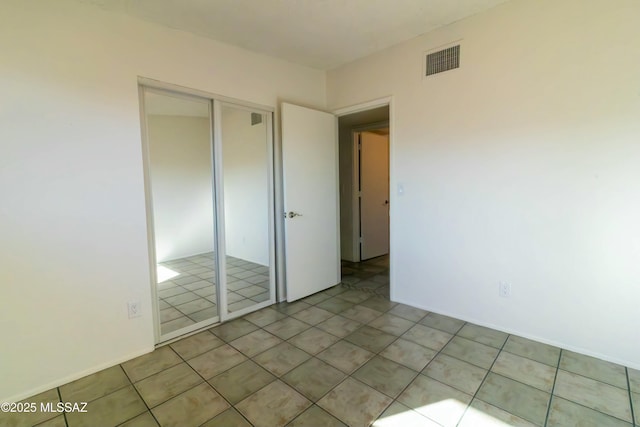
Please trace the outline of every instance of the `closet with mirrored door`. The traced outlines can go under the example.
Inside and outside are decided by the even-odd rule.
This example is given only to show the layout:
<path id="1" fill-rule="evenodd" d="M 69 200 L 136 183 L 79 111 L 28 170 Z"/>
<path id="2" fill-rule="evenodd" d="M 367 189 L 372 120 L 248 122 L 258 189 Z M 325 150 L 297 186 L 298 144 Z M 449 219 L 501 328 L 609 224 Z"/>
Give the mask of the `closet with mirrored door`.
<path id="1" fill-rule="evenodd" d="M 142 109 L 144 158 L 150 259 L 152 264 L 152 291 L 156 321 L 156 341 L 160 343 L 216 323 L 228 320 L 269 305 L 275 302 L 273 167 L 272 111 L 268 108 L 228 100 L 190 90 L 178 90 L 163 84 L 141 82 L 140 91 Z"/>

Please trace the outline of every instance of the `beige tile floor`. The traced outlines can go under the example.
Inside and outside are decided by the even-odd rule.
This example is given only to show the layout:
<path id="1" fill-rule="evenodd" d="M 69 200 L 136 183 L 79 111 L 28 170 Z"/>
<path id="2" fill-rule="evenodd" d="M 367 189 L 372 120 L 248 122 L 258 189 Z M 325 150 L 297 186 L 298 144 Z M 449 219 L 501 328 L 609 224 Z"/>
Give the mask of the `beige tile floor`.
<path id="1" fill-rule="evenodd" d="M 213 252 L 209 252 L 185 258 L 159 263 L 159 273 L 168 272 L 176 276 L 158 283 L 161 324 L 161 333 L 166 334 L 202 321 L 210 319 L 218 315 L 217 300 L 215 280 L 215 260 Z M 238 258 L 227 256 L 227 297 L 229 312 L 233 312 L 269 299 L 269 268 Z"/>
<path id="2" fill-rule="evenodd" d="M 39 413 L 15 417 L 0 415 L 1 426 L 206 426 L 435 426 L 627 426 L 640 425 L 640 372 L 628 368 L 389 301 L 378 294 L 385 294 L 385 259 L 349 266 L 349 286 L 339 285 L 295 303 L 275 305 L 160 348 L 154 352 L 33 397 L 25 401 L 88 401 L 88 414 L 71 413 L 55 416 Z"/>

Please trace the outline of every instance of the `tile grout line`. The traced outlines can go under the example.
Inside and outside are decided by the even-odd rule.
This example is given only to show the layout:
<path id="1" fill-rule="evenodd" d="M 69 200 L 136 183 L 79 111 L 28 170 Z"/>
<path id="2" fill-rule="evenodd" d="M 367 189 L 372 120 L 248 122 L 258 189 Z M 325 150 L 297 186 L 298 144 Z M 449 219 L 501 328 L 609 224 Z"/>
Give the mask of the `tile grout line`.
<path id="1" fill-rule="evenodd" d="M 246 357 L 252 362 L 273 376 L 275 379 L 267 384 L 257 389 L 244 398 L 243 400 L 257 393 L 271 384 L 277 381 L 281 382 L 302 396 L 312 404 L 299 413 L 286 424 L 288 425 L 310 408 L 314 406 L 317 406 L 324 411 L 317 403 L 319 401 L 336 387 L 346 380 L 349 376 L 347 373 L 345 378 L 315 401 L 310 399 L 299 390 L 282 379 L 287 374 L 310 360 L 315 359 L 327 364 L 330 367 L 331 365 L 317 358 L 316 355 L 311 354 L 289 342 L 288 340 L 305 332 L 314 327 L 306 322 L 295 318 L 290 314 L 284 313 L 275 309 L 277 312 L 287 316 L 273 322 L 260 326 L 248 320 L 244 319 L 259 329 L 248 333 L 240 337 L 245 336 L 258 330 L 261 330 L 282 340 L 283 341 L 251 357 L 243 353 L 234 347 L 230 343 L 226 343 Z M 283 343 L 286 343 L 292 346 L 310 356 L 310 357 L 284 374 L 279 377 L 262 366 L 262 364 L 254 360 L 254 358 L 272 349 L 278 345 Z M 289 318 L 297 320 L 311 327 L 295 334 L 288 339 L 285 340 L 265 329 L 265 327 L 286 319 Z M 308 308 L 316 306 L 313 304 L 309 304 L 309 306 L 292 314 L 295 314 Z M 326 411 L 325 411 L 338 420 L 342 422 L 338 417 Z M 235 410 L 235 405 L 233 405 L 233 406 Z"/>
<path id="2" fill-rule="evenodd" d="M 339 383 L 332 387 L 325 393 L 319 398 L 313 404 L 317 406 L 324 411 L 328 413 L 335 418 L 346 425 L 348 425 L 348 423 L 340 418 L 336 415 L 316 404 L 339 386 L 349 379 L 351 379 L 360 383 L 367 387 L 368 387 L 387 397 L 391 398 L 391 402 L 382 410 L 378 416 L 388 409 L 396 400 L 396 399 L 383 393 L 379 391 L 367 384 L 361 381 L 357 378 L 352 375 L 355 373 L 374 358 L 377 356 L 383 357 L 385 356 L 380 356 L 380 353 L 389 346 L 398 340 L 401 337 L 396 336 L 394 340 L 386 346 L 385 346 L 379 351 L 375 353 L 370 351 L 374 356 L 373 356 L 360 366 L 355 369 L 349 373 L 345 373 L 345 377 Z M 323 329 L 317 328 L 335 337 L 340 339 L 327 348 L 331 347 L 341 341 L 344 341 L 353 345 L 355 345 L 360 348 L 363 348 L 358 345 L 344 339 L 348 336 L 363 328 L 364 326 L 368 326 L 368 324 L 353 320 L 354 319 L 345 318 L 362 324 L 353 331 L 343 337 L 339 337 L 327 331 L 322 330 Z M 318 358 L 318 360 L 339 371 L 343 373 L 344 372 L 331 365 L 331 364 L 323 360 Z M 353 306 L 356 306 L 370 299 L 370 297 L 358 303 L 353 303 Z M 392 307 L 390 309 L 383 312 L 381 312 L 380 316 L 376 317 L 376 319 L 384 315 L 389 313 L 388 312 Z M 335 315 L 326 320 L 333 318 L 340 314 L 335 314 Z M 341 282 L 336 286 L 344 286 Z M 340 294 L 338 294 L 331 297 L 339 297 Z M 412 380 L 405 388 L 414 380 L 417 376 L 412 379 Z M 317 303 L 310 306 L 316 307 Z M 343 300 L 344 301 L 351 303 L 351 301 Z M 387 332 L 380 330 L 382 332 L 387 334 Z M 319 354 L 326 349 L 325 349 L 318 353 Z M 316 358 L 316 355 L 311 356 Z M 375 328 L 374 329 L 378 330 L 380 329 Z M 350 288 L 346 290 L 351 290 Z M 393 335 L 392 333 L 388 335 Z M 376 295 L 372 297 L 376 297 Z M 414 325 L 416 324 L 414 321 Z M 368 351 L 370 350 L 364 349 Z M 402 393 L 403 389 L 400 393 Z M 329 310 L 324 310 L 327 311 Z M 375 310 L 378 311 L 380 310 Z M 409 319 L 404 319 L 407 320 Z M 311 326 L 314 327 L 316 326 Z M 405 365 L 400 365 L 403 366 Z"/>
<path id="3" fill-rule="evenodd" d="M 415 380 L 421 373 L 421 371 L 415 371 L 412 369 L 406 366 L 383 356 L 381 354 L 384 350 L 399 340 L 402 336 L 406 332 L 414 327 L 419 324 L 418 322 L 426 317 L 429 313 L 428 311 L 427 314 L 426 314 L 420 318 L 417 322 L 414 322 L 408 319 L 403 318 L 399 316 L 395 316 L 408 321 L 409 321 L 413 323 L 413 325 L 409 328 L 402 334 L 398 336 L 395 336 L 395 339 L 376 353 L 373 354 L 375 355 L 361 366 L 359 367 L 350 374 L 349 373 L 348 378 L 352 378 L 355 380 L 360 382 L 386 396 L 391 398 L 391 402 L 378 414 L 378 417 L 384 413 L 387 409 L 397 402 L 397 397 L 399 397 Z M 365 383 L 352 376 L 355 373 L 363 367 L 373 359 L 375 357 L 381 357 L 387 360 L 389 360 L 399 365 L 408 369 L 410 369 L 414 372 L 417 372 L 416 376 L 413 377 L 402 390 L 398 393 L 396 397 L 392 397 L 387 395 L 386 394 L 379 391 Z M 395 307 L 395 306 L 383 312 L 375 320 L 387 314 L 389 314 L 389 311 Z M 426 366 L 437 356 L 434 356 L 425 366 L 426 369 Z M 388 333 L 377 328 L 371 327 L 373 328 L 380 331 L 384 333 Z M 372 297 L 380 297 L 377 294 Z M 361 327 L 353 331 L 354 332 L 361 328 Z M 364 302 L 371 298 L 369 298 L 363 301 Z M 363 324 L 364 327 L 367 324 Z M 415 344 L 420 345 L 420 344 L 415 343 Z M 409 408 L 412 410 L 414 409 Z M 392 335 L 394 334 L 389 334 Z"/>
<path id="4" fill-rule="evenodd" d="M 229 400 L 212 385 L 194 368 L 190 365 L 186 359 L 181 356 L 178 352 L 171 348 L 172 351 L 197 375 L 203 380 L 203 382 L 184 391 L 178 394 L 155 406 L 155 408 L 169 401 L 174 398 L 183 394 L 193 389 L 201 384 L 206 384 L 210 387 L 226 402 L 231 406 L 218 414 L 213 417 L 207 420 L 200 425 L 207 423 L 228 410 L 228 409 L 232 409 L 239 414 L 250 424 L 252 423 L 239 411 L 236 408 Z M 244 362 L 242 362 L 228 369 L 217 374 L 216 376 L 229 371 Z M 217 336 L 215 337 L 219 339 L 225 343 L 223 344 L 229 345 L 226 341 Z M 204 352 L 199 355 L 193 357 L 192 359 L 206 353 Z M 207 331 L 211 333 L 209 330 L 204 330 Z M 159 421 L 157 425 L 160 425 Z M 219 346 L 218 348 L 223 347 Z M 214 336 L 216 335 L 212 333 Z"/>
<path id="5" fill-rule="evenodd" d="M 549 365 L 548 363 L 537 360 L 525 355 L 515 353 L 506 349 L 502 350 L 512 355 L 526 359 L 530 361 L 534 362 L 550 367 L 558 367 L 558 365 L 554 366 L 555 365 Z M 540 344 L 554 348 L 560 349 L 562 348 L 551 345 L 532 340 L 530 340 L 521 336 L 512 334 L 508 334 L 510 338 L 512 336 L 518 338 L 522 338 L 533 342 L 537 344 Z"/>
<path id="6" fill-rule="evenodd" d="M 551 395 L 552 398 L 557 395 L 554 394 L 558 374 L 561 370 L 569 374 L 592 381 L 600 383 L 610 387 L 619 389 L 624 391 L 624 389 L 618 386 L 578 373 L 565 369 L 560 368 L 560 363 L 564 351 L 570 351 L 565 349 L 559 348 L 560 351 L 558 359 L 558 364 L 554 378 L 554 384 L 552 388 Z M 617 416 L 604 412 L 601 410 L 591 407 L 586 404 L 575 401 L 567 397 L 558 396 L 558 398 L 597 413 L 627 423 L 627 421 Z M 630 386 L 627 382 L 627 390 L 630 394 Z M 550 405 L 547 412 L 547 418 L 550 413 Z M 626 366 L 622 366 L 627 374 L 627 368 Z M 636 425 L 632 422 L 632 426 Z"/>
<path id="7" fill-rule="evenodd" d="M 147 411 L 152 417 L 156 422 L 159 426 L 160 425 L 159 421 L 158 421 L 148 405 L 138 390 L 135 386 L 134 383 L 129 376 L 126 371 L 122 366 L 122 364 L 119 365 L 124 374 L 127 378 L 128 379 L 131 386 L 147 409 Z M 126 420 L 119 424 L 120 425 L 133 419 L 143 414 L 144 412 L 143 413 L 135 415 L 135 416 L 127 420 Z M 164 369 L 159 372 L 165 371 L 167 369 Z"/>
<path id="8" fill-rule="evenodd" d="M 289 426 L 306 412 L 311 409 L 311 408 L 316 407 L 322 411 L 327 413 L 330 416 L 342 424 L 344 424 L 341 419 L 340 419 L 334 415 L 329 412 L 324 410 L 323 408 L 316 404 L 317 403 L 312 402 L 312 404 L 300 413 L 298 414 L 287 423 L 284 427 L 288 427 Z"/>
<path id="9" fill-rule="evenodd" d="M 451 334 L 450 332 L 429 326 L 419 323 L 426 318 L 431 312 L 425 310 L 426 314 L 416 321 L 404 318 L 404 317 L 393 314 L 391 314 L 395 316 L 413 323 L 413 325 L 409 328 L 403 334 L 396 336 L 395 340 L 378 352 L 374 355 L 390 360 L 380 354 L 388 347 L 402 338 L 406 340 L 403 336 L 407 331 L 418 325 L 425 326 L 438 331 L 448 333 L 452 335 L 450 339 L 437 351 L 431 348 L 423 346 L 423 345 L 413 341 L 407 340 L 413 343 L 430 350 L 436 351 L 435 355 L 431 358 L 427 364 L 419 371 L 413 371 L 418 373 L 398 394 L 395 398 L 394 398 L 383 393 L 382 394 L 391 398 L 392 400 L 390 404 L 380 413 L 382 414 L 386 410 L 395 403 L 403 404 L 396 399 L 405 392 L 415 380 L 417 378 L 421 375 L 425 376 L 425 377 L 440 383 L 441 382 L 426 375 L 427 374 L 423 374 L 424 370 L 441 354 L 446 354 L 442 353 L 444 349 L 457 335 L 464 327 L 469 322 L 464 322 L 458 329 L 455 333 Z M 393 308 L 393 307 L 383 312 L 378 318 L 384 315 L 389 313 Z M 401 366 L 412 369 L 404 365 L 397 362 L 391 360 L 392 362 L 397 363 Z M 362 366 L 360 368 L 356 369 L 353 373 L 348 376 L 352 378 L 352 374 L 358 371 Z M 444 383 L 441 383 L 447 386 L 451 387 L 457 390 L 456 388 Z M 388 333 L 380 329 L 374 328 L 383 332 Z M 354 304 L 359 306 L 362 303 Z M 354 380 L 358 380 L 360 382 L 357 378 L 353 377 Z M 424 417 L 430 420 L 432 420 L 428 417 Z M 469 406 L 468 404 L 465 412 Z M 356 331 L 361 328 L 360 326 Z M 414 409 L 410 408 L 412 411 Z M 456 358 L 454 359 L 461 360 Z M 470 364 L 474 366 L 476 365 Z M 368 363 L 369 361 L 365 362 Z M 422 414 L 419 415 L 423 416 Z M 375 295 L 378 296 L 380 295 Z M 389 334 L 392 335 L 394 334 Z M 506 339 L 505 342 L 506 344 Z M 449 356 L 452 357 L 454 356 Z M 495 359 L 494 362 L 495 364 Z M 469 362 L 464 362 L 467 363 Z M 464 417 L 464 412 L 463 415 Z"/>
<path id="10" fill-rule="evenodd" d="M 340 418 L 335 414 L 317 404 L 321 400 L 328 395 L 335 389 L 341 385 L 346 381 L 351 378 L 351 374 L 345 374 L 345 378 L 344 378 L 331 388 L 319 398 L 318 398 L 316 402 L 312 402 L 312 403 L 338 420 L 344 424 L 348 426 L 348 422 Z M 325 362 L 320 359 L 317 359 L 323 362 L 330 366 L 332 366 L 326 362 Z M 334 369 L 338 369 L 335 366 Z M 385 409 L 381 413 L 386 410 L 386 406 Z M 365 384 L 360 381 L 360 383 Z M 368 387 L 370 386 L 364 384 Z M 353 378 L 354 380 L 358 379 Z M 345 372 L 339 371 L 343 373 Z M 291 387 L 294 388 L 296 387 Z"/>
<path id="11" fill-rule="evenodd" d="M 67 418 L 66 411 L 64 411 L 62 415 L 63 415 L 63 417 L 65 424 L 66 427 L 69 427 L 69 424 Z M 56 389 L 58 396 L 60 402 L 62 402 L 61 392 L 60 391 L 60 387 L 56 387 Z M 47 421 L 49 420 L 44 420 Z M 51 419 L 53 419 L 52 417 Z"/>
<path id="12" fill-rule="evenodd" d="M 631 387 L 629 372 L 629 368 L 625 366 L 625 371 L 627 383 L 629 399 L 630 408 L 631 416 L 631 423 L 633 426 L 637 426 L 635 415 L 635 411 L 632 392 Z"/>
<path id="13" fill-rule="evenodd" d="M 274 382 L 278 380 L 302 396 L 312 404 L 299 413 L 286 424 L 288 425 L 312 407 L 316 406 L 329 414 L 342 423 L 342 420 L 333 414 L 325 410 L 317 404 L 320 400 L 348 378 L 348 373 L 346 377 L 315 401 L 310 399 L 294 386 L 285 381 L 283 377 L 303 364 L 313 359 L 315 359 L 331 367 L 333 366 L 315 356 L 318 354 L 311 354 L 289 342 L 289 340 L 315 327 L 315 326 L 294 317 L 292 315 L 315 306 L 315 304 L 304 303 L 310 306 L 291 314 L 284 313 L 276 309 L 273 309 L 287 317 L 282 318 L 263 326 L 259 326 L 248 320 L 248 321 L 263 331 L 281 339 L 282 343 L 286 343 L 292 346 L 310 356 L 310 357 L 303 362 L 297 365 L 279 377 L 263 367 L 260 363 L 254 360 L 253 357 L 257 357 L 267 351 L 271 350 L 274 346 L 249 358 L 254 363 L 267 372 L 268 372 L 276 378 L 275 380 L 253 392 L 248 397 L 258 392 Z M 293 335 L 285 340 L 265 329 L 266 327 L 286 319 L 290 318 L 298 321 L 310 326 L 310 327 Z M 338 337 L 339 338 L 338 342 L 342 339 Z M 282 344 L 280 343 L 275 346 Z"/>
<path id="14" fill-rule="evenodd" d="M 456 426 L 458 426 L 462 421 L 464 417 L 467 413 L 471 405 L 476 398 L 480 390 L 488 377 L 491 372 L 492 374 L 492 369 L 503 350 L 507 342 L 512 335 L 508 334 L 504 341 L 490 367 L 488 368 L 486 373 L 472 397 L 471 401 L 469 403 L 466 407 Z M 454 337 L 463 329 L 465 325 L 470 322 L 466 322 L 458 331 Z M 495 405 L 493 405 L 506 412 L 512 414 L 508 411 Z M 477 366 L 467 362 L 465 362 L 475 366 Z M 460 359 L 455 358 L 459 361 Z M 517 416 L 521 419 L 522 417 Z M 453 355 L 449 357 L 454 357 Z M 478 398 L 478 400 L 482 400 Z"/>
<path id="15" fill-rule="evenodd" d="M 609 387 L 624 391 L 629 390 L 620 386 L 612 384 L 606 381 L 596 378 L 594 378 L 585 374 L 572 371 L 567 369 L 560 368 L 558 369 L 570 374 L 588 380 L 597 382 Z M 626 369 L 627 367 L 623 365 L 618 365 Z M 567 349 L 560 349 L 564 351 Z"/>
<path id="16" fill-rule="evenodd" d="M 309 307 L 291 314 L 285 314 L 286 316 L 304 323 L 311 326 L 310 327 L 292 336 L 288 339 L 283 341 L 288 343 L 289 340 L 311 329 L 311 328 L 315 328 L 339 339 L 337 341 L 326 348 L 328 348 L 336 344 L 341 341 L 347 342 L 360 348 L 360 346 L 349 341 L 345 340 L 346 337 L 368 325 L 368 324 L 353 320 L 354 319 L 344 318 L 361 324 L 356 329 L 343 337 L 338 336 L 331 333 L 322 329 L 316 327 L 317 325 L 335 317 L 340 315 L 338 313 L 334 313 L 330 311 L 316 306 L 326 300 L 324 300 L 317 303 L 313 303 L 309 304 Z M 314 401 L 307 398 L 304 394 L 303 396 L 313 404 L 309 407 L 315 406 L 324 411 L 339 421 L 343 423 L 348 423 L 340 418 L 336 415 L 318 405 L 318 402 L 342 384 L 349 379 L 356 381 L 361 384 L 374 390 L 391 399 L 391 402 L 380 412 L 382 413 L 391 405 L 396 401 L 396 399 L 381 392 L 372 387 L 356 378 L 352 376 L 356 372 L 366 364 L 370 362 L 374 357 L 379 356 L 381 352 L 400 338 L 399 336 L 395 336 L 396 339 L 383 348 L 379 352 L 375 353 L 366 349 L 363 349 L 368 351 L 374 355 L 374 356 L 367 360 L 363 365 L 358 367 L 351 372 L 347 373 L 335 367 L 329 363 L 323 360 L 318 358 L 317 355 L 327 349 L 322 350 L 316 354 L 312 354 L 310 359 L 308 359 L 304 362 L 287 372 L 288 373 L 292 371 L 301 365 L 312 359 L 316 359 L 321 362 L 327 364 L 327 366 L 331 367 L 335 369 L 345 375 L 345 377 Z M 295 314 L 312 307 L 315 307 L 328 312 L 332 314 L 331 317 L 321 322 L 319 322 L 315 325 L 312 325 L 302 320 L 293 317 Z M 296 392 L 301 393 L 295 386 L 289 384 L 285 381 L 281 380 L 287 385 L 296 391 Z M 292 422 L 310 408 L 307 408 L 289 422 L 290 424 Z M 359 305 L 363 302 L 370 299 L 372 297 L 369 297 L 359 303 L 352 303 L 354 307 L 355 306 Z M 392 307 L 389 310 L 382 312 L 378 310 L 381 314 L 376 319 L 388 313 L 388 312 Z M 298 349 L 308 354 L 307 352 L 294 345 L 294 344 L 289 343 Z M 330 297 L 337 297 L 341 294 L 337 294 Z M 343 286 L 341 283 L 335 286 Z M 352 301 L 342 300 L 350 303 Z M 414 325 L 418 323 L 413 322 Z M 384 333 L 387 332 L 379 330 Z M 279 321 L 285 318 L 278 320 Z M 378 330 L 377 328 L 374 329 Z"/>
<path id="17" fill-rule="evenodd" d="M 134 388 L 133 383 L 126 372 L 122 366 L 122 364 L 118 364 L 113 366 L 89 375 L 88 376 L 94 375 L 105 370 L 117 367 L 119 367 L 122 372 L 125 376 L 128 382 L 128 384 L 122 386 L 114 389 L 102 395 L 86 401 L 87 405 L 91 403 L 105 398 L 123 390 L 128 387 L 132 385 Z M 76 381 L 80 380 L 87 377 L 83 377 L 79 379 L 65 384 L 60 386 L 56 387 L 60 401 L 62 402 L 61 392 L 60 388 L 70 384 Z M 67 413 L 66 411 L 63 411 L 67 425 L 68 427 Z M 126 420 L 122 422 L 129 421 Z M 141 414 L 135 415 L 137 416 Z"/>
<path id="18" fill-rule="evenodd" d="M 553 384 L 550 395 L 550 399 L 548 404 L 547 413 L 545 417 L 545 420 L 544 427 L 546 427 L 548 423 L 549 418 L 551 409 L 551 403 L 554 397 L 554 394 L 557 381 L 557 377 L 560 369 L 560 363 L 562 358 L 563 350 L 561 347 L 559 352 L 555 375 L 554 374 L 554 379 Z"/>
<path id="19" fill-rule="evenodd" d="M 441 354 L 442 350 L 453 340 L 457 333 L 456 331 L 456 334 L 452 334 L 452 336 L 447 342 L 447 343 L 442 346 L 440 350 L 436 351 L 436 353 L 418 373 L 417 376 L 412 379 L 402 390 L 398 395 L 391 403 L 385 410 L 396 402 L 403 405 L 403 406 L 407 406 L 397 400 L 397 398 L 401 396 L 410 386 L 422 373 L 433 361 L 437 356 Z M 432 421 L 436 422 L 430 418 L 418 413 L 418 414 L 422 416 L 431 421 Z M 458 330 L 458 331 L 462 329 L 467 322 L 465 322 Z M 429 313 L 419 320 L 423 320 L 430 312 L 427 312 Z M 423 347 L 421 344 L 416 343 L 412 341 L 409 341 L 414 343 Z M 409 408 L 410 410 L 415 412 L 417 413 L 413 408 Z M 417 321 L 414 326 L 419 324 Z M 426 348 L 432 350 L 434 350 L 427 347 L 424 348 Z M 400 340 L 401 336 L 397 338 Z M 430 378 L 425 375 L 424 374 L 425 377 Z M 383 412 L 381 414 L 385 412 L 383 410 Z"/>
<path id="20" fill-rule="evenodd" d="M 521 357 L 534 362 L 540 363 L 546 366 L 551 367 L 556 369 L 556 373 L 554 377 L 554 385 L 550 393 L 552 398 L 554 395 L 553 393 L 555 389 L 555 379 L 560 370 L 563 370 L 559 367 L 559 363 L 562 352 L 566 350 L 559 347 L 557 347 L 560 351 L 558 359 L 558 366 L 549 365 L 527 357 L 512 353 L 507 350 L 501 350 L 499 354 L 503 351 L 516 356 Z M 625 420 L 616 416 L 606 413 L 570 399 L 562 398 L 563 399 L 574 404 L 607 416 L 626 422 Z M 573 375 L 593 381 L 599 382 L 608 386 L 624 390 L 623 388 L 614 385 L 571 371 L 564 370 L 566 372 Z M 518 383 L 547 393 L 547 392 L 536 387 L 530 385 L 519 380 L 511 378 L 501 374 L 494 373 L 494 374 L 505 378 Z M 454 356 L 449 356 L 456 359 L 461 360 Z M 520 336 L 509 334 L 512 336 L 518 337 Z M 465 362 L 471 364 L 477 366 L 469 362 Z M 548 414 L 550 410 L 548 406 Z M 628 367 L 624 367 L 625 369 Z"/>
<path id="21" fill-rule="evenodd" d="M 293 346 L 302 351 L 310 356 L 310 358 L 293 368 L 291 370 L 279 377 L 271 372 L 264 368 L 261 364 L 254 360 L 254 358 L 275 347 L 275 346 L 264 350 L 264 351 L 257 354 L 252 357 L 250 357 L 231 345 L 230 343 L 223 339 L 219 337 L 226 344 L 230 346 L 247 358 L 249 360 L 254 363 L 262 369 L 274 376 L 275 380 L 259 388 L 243 399 L 243 400 L 258 392 L 274 382 L 279 381 L 290 387 L 310 402 L 311 402 L 311 405 L 295 416 L 289 423 L 291 422 L 308 410 L 311 406 L 318 406 L 321 410 L 325 410 L 316 404 L 320 400 L 348 378 L 350 377 L 350 374 L 344 374 L 347 376 L 335 386 L 329 390 L 322 396 L 314 402 L 313 400 L 309 399 L 303 394 L 295 387 L 289 384 L 281 378 L 285 375 L 298 367 L 304 363 L 312 359 L 316 359 L 324 363 L 327 363 L 328 366 L 332 366 L 329 364 L 316 357 L 318 355 L 312 355 L 302 349 L 300 349 L 296 346 L 283 339 L 276 335 L 266 330 L 265 327 L 286 319 L 286 318 L 290 318 L 301 322 L 305 324 L 310 326 L 310 327 L 290 337 L 289 339 L 293 338 L 301 334 L 310 329 L 314 326 L 293 317 L 292 314 L 299 312 L 311 307 L 316 306 L 313 304 L 305 303 L 310 306 L 291 314 L 285 313 L 274 308 L 270 308 L 286 316 L 273 322 L 260 326 L 254 323 L 249 320 L 243 319 L 253 325 L 258 329 L 245 334 L 233 339 L 241 338 L 258 330 L 262 330 L 282 340 L 282 343 L 287 343 Z M 231 368 L 218 374 L 219 375 L 230 370 L 239 365 L 239 364 Z M 343 421 L 334 415 L 327 412 L 332 416 L 342 422 Z M 244 417 L 244 415 L 237 410 L 235 411 L 239 413 Z M 343 338 L 338 337 L 340 342 Z M 232 407 L 236 409 L 234 404 Z M 333 318 L 335 316 L 338 314 L 334 314 Z M 331 334 L 329 335 L 336 336 Z M 280 345 L 280 343 L 276 345 Z M 212 386 L 214 389 L 216 388 Z"/>
<path id="22" fill-rule="evenodd" d="M 429 348 L 410 340 L 405 340 L 420 346 L 421 347 L 434 351 L 436 351 L 436 353 L 427 363 L 420 371 L 416 371 L 400 363 L 396 362 L 379 354 L 393 344 L 399 340 L 409 330 L 418 325 L 426 326 L 419 323 L 431 313 L 427 311 L 428 313 L 421 317 L 418 321 L 414 322 L 408 319 L 401 318 L 409 321 L 415 324 L 409 328 L 401 335 L 396 337 L 396 339 L 390 343 L 377 353 L 375 355 L 386 359 L 398 364 L 399 365 L 412 370 L 413 371 L 418 373 L 398 394 L 395 398 L 391 398 L 392 400 L 389 405 L 384 408 L 379 415 L 383 413 L 391 406 L 395 403 L 403 404 L 396 399 L 403 394 L 410 386 L 422 373 L 433 361 L 451 341 L 458 334 L 451 334 L 452 336 L 441 348 L 440 350 L 436 350 Z M 439 330 L 441 329 L 431 328 L 438 331 L 447 333 L 449 332 Z M 388 313 L 393 307 L 392 308 L 384 312 L 381 316 Z M 467 322 L 465 322 L 458 330 L 458 331 L 462 329 Z M 429 418 L 421 414 L 420 415 L 431 421 L 434 421 Z M 353 372 L 354 373 L 358 371 L 364 364 Z M 408 408 L 412 411 L 415 410 L 412 408 Z M 365 363 L 366 365 L 371 359 Z M 354 380 L 359 380 L 355 377 Z M 386 396 L 391 397 L 383 393 Z M 425 375 L 425 377 L 430 378 Z M 439 381 L 434 379 L 434 381 Z M 351 377 L 351 375 L 348 376 Z"/>

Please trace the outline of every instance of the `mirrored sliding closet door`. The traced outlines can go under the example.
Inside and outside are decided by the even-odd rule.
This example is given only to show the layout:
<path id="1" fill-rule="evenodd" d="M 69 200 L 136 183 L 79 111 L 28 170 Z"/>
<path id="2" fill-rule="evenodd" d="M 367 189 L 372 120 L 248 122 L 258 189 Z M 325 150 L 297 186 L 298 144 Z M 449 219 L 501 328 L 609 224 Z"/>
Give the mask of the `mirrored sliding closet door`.
<path id="1" fill-rule="evenodd" d="M 236 106 L 220 103 L 220 118 L 222 154 L 222 191 L 224 198 L 224 238 L 226 253 L 226 305 L 229 313 L 246 313 L 262 303 L 275 300 L 273 274 L 272 222 L 272 213 L 271 152 L 270 145 L 271 137 L 270 114 Z"/>
<path id="2" fill-rule="evenodd" d="M 144 111 L 146 184 L 151 258 L 154 264 L 153 294 L 156 305 L 156 342 L 162 342 L 269 305 L 275 301 L 273 214 L 272 112 L 220 102 L 211 98 L 191 95 L 142 85 Z"/>

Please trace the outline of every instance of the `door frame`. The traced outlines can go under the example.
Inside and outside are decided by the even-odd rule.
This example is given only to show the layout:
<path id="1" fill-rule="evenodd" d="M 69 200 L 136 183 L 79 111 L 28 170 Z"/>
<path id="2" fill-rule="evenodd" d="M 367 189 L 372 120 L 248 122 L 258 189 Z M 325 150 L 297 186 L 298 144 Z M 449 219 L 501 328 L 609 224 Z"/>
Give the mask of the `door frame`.
<path id="1" fill-rule="evenodd" d="M 340 108 L 333 110 L 333 114 L 338 117 L 382 107 L 389 106 L 389 112 L 388 122 L 389 130 L 389 203 L 390 201 L 389 214 L 390 219 L 389 224 L 389 269 L 390 291 L 390 299 L 394 301 L 395 265 L 395 257 L 393 231 L 394 227 L 393 216 L 396 199 L 396 195 L 392 190 L 396 185 L 394 162 L 395 156 L 395 148 L 394 103 L 394 98 L 392 94 L 388 96 L 379 98 Z M 358 215 L 353 214 L 353 221 L 360 220 L 359 206 L 357 210 Z M 355 143 L 355 150 L 354 162 L 357 162 L 357 143 Z M 359 241 L 359 233 L 360 231 L 358 223 L 357 230 L 357 238 Z M 353 203 L 357 202 L 357 197 L 354 197 Z M 355 196 L 357 196 L 357 191 L 354 185 Z M 359 243 L 358 246 L 358 255 L 360 255 Z M 354 239 L 356 230 L 354 226 Z M 354 140 L 352 135 L 352 145 Z M 354 168 L 354 174 L 357 169 Z M 362 257 L 358 256 L 359 260 Z"/>
<path id="2" fill-rule="evenodd" d="M 274 121 L 279 124 L 274 126 L 274 155 L 275 177 L 275 196 L 276 214 L 275 218 L 276 234 L 276 266 L 277 302 L 286 301 L 286 293 L 285 238 L 285 220 L 282 215 L 284 211 L 284 192 L 283 171 L 282 152 L 281 111 L 279 107 L 275 113 Z M 393 117 L 394 105 L 392 95 L 331 110 L 324 110 L 320 108 L 313 108 L 331 113 L 338 119 L 339 117 L 372 109 L 388 106 L 389 110 L 388 124 L 389 128 L 389 165 L 390 189 L 392 184 L 393 170 Z M 390 296 L 393 297 L 393 256 L 392 252 L 390 258 Z M 392 225 L 390 220 L 390 253 L 392 251 Z M 338 172 L 338 184 L 335 196 L 339 198 L 339 187 L 340 181 Z M 339 129 L 336 125 L 336 141 L 339 141 Z M 336 213 L 338 221 L 340 215 L 339 208 Z M 394 201 L 390 190 L 390 202 Z M 279 106 L 284 102 L 290 102 L 282 99 Z M 340 241 L 340 235 L 335 237 Z M 293 105 L 300 105 L 292 101 Z M 390 219 L 392 207 L 390 205 Z"/>

